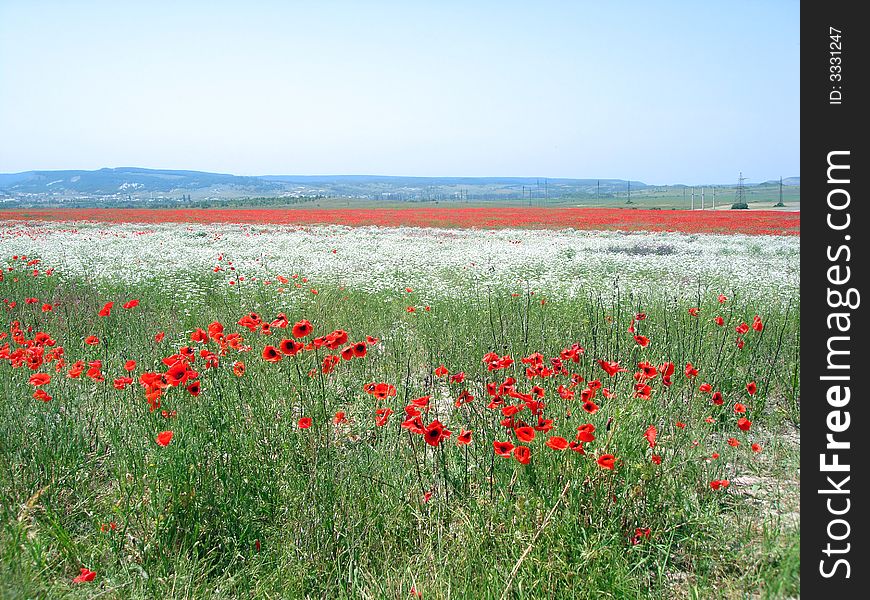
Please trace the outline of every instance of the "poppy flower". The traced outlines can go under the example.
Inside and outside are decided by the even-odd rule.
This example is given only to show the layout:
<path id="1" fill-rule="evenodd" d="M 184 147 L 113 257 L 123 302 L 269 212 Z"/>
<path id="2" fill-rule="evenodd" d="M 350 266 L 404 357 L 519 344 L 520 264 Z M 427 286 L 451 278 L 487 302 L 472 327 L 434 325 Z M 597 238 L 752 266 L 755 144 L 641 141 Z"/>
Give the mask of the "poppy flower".
<path id="1" fill-rule="evenodd" d="M 496 454 L 502 457 L 510 457 L 513 450 L 514 446 L 511 442 L 505 441 L 494 441 L 493 443 L 494 449 Z"/>
<path id="2" fill-rule="evenodd" d="M 699 386 L 699 391 L 703 392 L 704 393 L 710 393 L 712 390 L 712 385 L 708 383 L 704 383 Z"/>
<path id="3" fill-rule="evenodd" d="M 736 327 L 735 326 L 735 330 L 738 334 L 742 335 L 746 334 L 749 330 L 749 326 L 744 322 L 741 323 L 741 324 Z"/>
<path id="4" fill-rule="evenodd" d="M 306 429 L 311 427 L 312 425 L 312 419 L 309 417 L 303 417 L 298 420 L 298 425 L 299 429 Z"/>
<path id="5" fill-rule="evenodd" d="M 725 295 L 721 294 L 719 294 L 717 299 L 720 304 L 724 303 L 727 301 L 727 297 Z"/>
<path id="6" fill-rule="evenodd" d="M 73 583 L 76 584 L 93 581 L 97 573 L 84 567 L 80 568 L 80 569 L 80 574 L 73 579 Z"/>
<path id="7" fill-rule="evenodd" d="M 610 454 L 602 454 L 597 460 L 597 464 L 602 468 L 610 470 L 614 470 L 615 459 L 614 455 Z"/>
<path id="8" fill-rule="evenodd" d="M 734 448 L 739 447 L 740 443 L 740 441 L 735 438 L 731 437 L 732 438 L 728 438 L 727 442 L 729 446 L 736 447 Z"/>
<path id="9" fill-rule="evenodd" d="M 644 436 L 647 440 L 649 444 L 650 448 L 654 448 L 656 444 L 657 429 L 654 425 L 650 425 L 645 432 Z"/>
<path id="10" fill-rule="evenodd" d="M 376 410 L 376 420 L 375 422 L 376 426 L 381 427 L 387 424 L 388 421 L 391 414 L 393 414 L 393 409 L 386 407 L 388 408 L 380 408 Z"/>
<path id="11" fill-rule="evenodd" d="M 293 337 L 300 338 L 305 337 L 309 335 L 313 332 L 313 327 L 311 323 L 307 320 L 302 319 L 293 325 L 292 332 Z"/>
<path id="12" fill-rule="evenodd" d="M 518 446 L 514 448 L 513 453 L 514 458 L 519 462 L 524 465 L 529 464 L 531 452 L 529 448 L 525 446 Z"/>
<path id="13" fill-rule="evenodd" d="M 719 316 L 716 316 L 713 320 L 716 325 L 718 326 L 722 326 L 724 325 L 724 321 L 723 317 Z"/>
<path id="14" fill-rule="evenodd" d="M 591 423 L 587 423 L 578 427 L 578 434 L 576 438 L 578 441 L 587 443 L 593 441 L 596 439 L 593 433 L 595 431 L 595 427 Z"/>
<path id="15" fill-rule="evenodd" d="M 750 382 L 746 384 L 746 389 L 750 396 L 754 395 L 757 391 L 757 384 L 753 381 Z"/>
<path id="16" fill-rule="evenodd" d="M 337 411 L 333 419 L 333 424 L 337 425 L 346 422 L 346 415 L 344 411 Z"/>
<path id="17" fill-rule="evenodd" d="M 741 417 L 737 423 L 738 428 L 742 431 L 747 432 L 751 429 L 751 421 L 744 417 Z"/>
<path id="18" fill-rule="evenodd" d="M 738 336 L 736 340 L 736 344 L 738 348 L 739 349 L 743 349 L 744 345 L 745 347 L 745 342 L 742 338 Z"/>
<path id="19" fill-rule="evenodd" d="M 84 340 L 85 344 L 93 346 L 98 345 L 100 340 L 97 336 L 91 335 Z"/>
<path id="20" fill-rule="evenodd" d="M 557 436 L 550 436 L 545 443 L 548 447 L 554 450 L 564 450 L 568 448 L 568 442 L 565 438 Z"/>
<path id="21" fill-rule="evenodd" d="M 48 393 L 41 389 L 38 389 L 34 392 L 33 397 L 44 402 L 48 402 L 52 400 L 52 396 L 48 394 Z"/>
<path id="22" fill-rule="evenodd" d="M 443 439 L 450 436 L 451 432 L 445 428 L 441 421 L 435 420 L 426 427 L 423 434 L 426 443 L 432 446 L 437 446 L 441 441 Z"/>
<path id="23" fill-rule="evenodd" d="M 113 380 L 113 386 L 115 389 L 122 390 L 134 382 L 133 378 L 129 377 L 120 377 Z"/>
<path id="24" fill-rule="evenodd" d="M 159 446 L 164 447 L 168 446 L 172 439 L 174 435 L 173 431 L 164 431 L 158 434 L 156 438 L 156 442 Z"/>
<path id="25" fill-rule="evenodd" d="M 756 332 L 760 332 L 763 330 L 764 326 L 761 319 L 758 315 L 755 315 L 752 325 L 752 329 L 756 331 Z"/>
<path id="26" fill-rule="evenodd" d="M 448 374 L 448 370 L 442 365 L 435 369 L 434 373 L 438 378 L 443 377 L 447 375 Z"/>
<path id="27" fill-rule="evenodd" d="M 41 308 L 42 312 L 49 312 L 53 310 L 53 306 L 48 303 L 44 303 Z"/>
<path id="28" fill-rule="evenodd" d="M 140 303 L 138 299 L 131 299 L 130 301 L 126 302 L 123 306 L 124 309 L 131 309 L 137 307 Z"/>
<path id="29" fill-rule="evenodd" d="M 246 367 L 243 361 L 236 361 L 233 365 L 233 372 L 235 376 L 239 377 L 243 376 L 246 370 Z"/>
<path id="30" fill-rule="evenodd" d="M 469 445 L 472 440 L 472 431 L 470 430 L 461 429 L 460 433 L 457 437 L 457 445 Z"/>
<path id="31" fill-rule="evenodd" d="M 676 427 L 680 429 L 685 429 L 686 425 L 686 423 L 679 421 L 678 420 L 675 424 Z"/>
<path id="32" fill-rule="evenodd" d="M 712 394 L 711 399 L 712 403 L 715 405 L 720 406 L 724 403 L 724 399 L 721 393 L 722 392 L 717 391 Z"/>
<path id="33" fill-rule="evenodd" d="M 720 458 L 720 454 L 717 452 L 713 452 L 711 456 L 712 459 L 716 460 Z"/>
<path id="34" fill-rule="evenodd" d="M 356 343 L 352 347 L 352 352 L 354 357 L 361 358 L 366 356 L 367 352 L 367 346 L 366 342 L 361 341 Z"/>
<path id="35" fill-rule="evenodd" d="M 634 338 L 636 342 L 640 347 L 644 348 L 648 346 L 650 341 L 646 336 L 639 335 L 635 335 Z"/>
<path id="36" fill-rule="evenodd" d="M 456 373 L 450 377 L 450 382 L 453 383 L 461 383 L 465 380 L 465 376 L 464 372 L 459 372 L 457 373 Z"/>
<path id="37" fill-rule="evenodd" d="M 751 450 L 756 453 L 757 453 L 761 452 L 762 448 L 760 444 L 756 443 L 752 443 L 754 444 L 751 444 Z"/>
<path id="38" fill-rule="evenodd" d="M 606 373 L 611 377 L 618 374 L 629 370 L 624 367 L 620 367 L 618 362 L 612 362 L 604 360 L 599 359 L 598 363 L 604 371 Z"/>
<path id="39" fill-rule="evenodd" d="M 43 373 L 39 373 L 32 375 L 29 379 L 29 383 L 36 387 L 48 384 L 51 380 L 50 375 Z"/>
<path id="40" fill-rule="evenodd" d="M 131 372 L 136 368 L 136 364 L 137 364 L 135 360 L 129 360 L 125 362 L 124 369 L 129 372 Z"/>
<path id="41" fill-rule="evenodd" d="M 535 431 L 532 427 L 525 426 L 514 429 L 518 440 L 525 443 L 529 443 L 533 441 L 535 437 Z"/>
<path id="42" fill-rule="evenodd" d="M 591 400 L 587 400 L 582 406 L 583 410 L 593 415 L 598 409 L 599 411 L 599 406 L 595 402 Z"/>
<path id="43" fill-rule="evenodd" d="M 282 358 L 282 356 L 278 349 L 270 345 L 268 345 L 263 348 L 262 355 L 263 359 L 268 362 L 275 363 L 279 362 Z"/>
<path id="44" fill-rule="evenodd" d="M 108 317 L 114 304 L 114 302 L 107 302 L 99 312 L 99 316 L 102 317 Z"/>
<path id="45" fill-rule="evenodd" d="M 658 455 L 654 454 L 651 456 L 651 460 L 655 465 L 660 465 L 662 461 L 662 457 Z"/>
<path id="46" fill-rule="evenodd" d="M 343 360 L 347 361 L 351 360 L 354 356 L 353 352 L 353 348 L 351 346 L 347 346 L 340 350 L 339 354 Z"/>
<path id="47" fill-rule="evenodd" d="M 199 379 L 189 384 L 186 389 L 192 396 L 197 397 L 201 392 L 201 385 Z"/>
<path id="48" fill-rule="evenodd" d="M 746 406 L 739 402 L 734 404 L 734 412 L 738 414 L 745 414 L 746 412 Z"/>
<path id="49" fill-rule="evenodd" d="M 693 317 L 697 317 L 699 313 L 699 309 L 697 307 L 693 307 L 688 309 L 688 313 Z"/>
<path id="50" fill-rule="evenodd" d="M 155 333 L 154 340 L 156 343 L 160 343 L 164 338 L 165 337 L 165 333 L 161 331 L 156 334 Z"/>
<path id="51" fill-rule="evenodd" d="M 684 373 L 687 378 L 695 378 L 698 374 L 698 369 L 693 366 L 692 363 L 687 363 L 685 367 Z"/>

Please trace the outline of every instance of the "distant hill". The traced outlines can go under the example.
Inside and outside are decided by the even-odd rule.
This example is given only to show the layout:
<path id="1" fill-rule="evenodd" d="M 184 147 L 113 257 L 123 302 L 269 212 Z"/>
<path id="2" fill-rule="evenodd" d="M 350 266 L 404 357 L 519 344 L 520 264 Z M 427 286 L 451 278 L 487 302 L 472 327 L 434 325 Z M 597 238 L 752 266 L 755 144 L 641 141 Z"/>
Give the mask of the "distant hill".
<path id="1" fill-rule="evenodd" d="M 47 194 L 54 195 L 66 192 L 96 195 L 106 195 L 140 193 L 181 193 L 204 190 L 215 187 L 230 187 L 246 192 L 263 194 L 282 191 L 283 186 L 258 177 L 248 177 L 193 171 L 147 169 L 131 167 L 107 168 L 94 171 L 74 170 L 50 171 L 34 171 L 12 174 L 0 174 L 0 188 L 8 193 L 27 194 Z"/>
<path id="2" fill-rule="evenodd" d="M 651 186 L 643 182 L 617 179 L 590 179 L 515 177 L 416 177 L 360 175 L 279 175 L 245 176 L 185 170 L 169 170 L 120 167 L 89 171 L 80 170 L 32 171 L 0 175 L 0 200 L 4 205 L 33 206 L 128 206 L 140 204 L 177 206 L 181 203 L 252 205 L 297 205 L 329 198 L 364 200 L 379 206 L 415 202 L 501 202 L 532 206 L 555 205 L 580 206 L 682 207 L 691 205 L 690 188 L 700 196 L 705 188 L 680 185 Z M 779 181 L 749 184 L 746 189 L 750 200 L 765 201 L 778 199 Z M 786 201 L 799 202 L 799 176 L 782 180 L 791 190 L 783 195 Z M 716 185 L 721 203 L 734 195 L 733 186 Z"/>

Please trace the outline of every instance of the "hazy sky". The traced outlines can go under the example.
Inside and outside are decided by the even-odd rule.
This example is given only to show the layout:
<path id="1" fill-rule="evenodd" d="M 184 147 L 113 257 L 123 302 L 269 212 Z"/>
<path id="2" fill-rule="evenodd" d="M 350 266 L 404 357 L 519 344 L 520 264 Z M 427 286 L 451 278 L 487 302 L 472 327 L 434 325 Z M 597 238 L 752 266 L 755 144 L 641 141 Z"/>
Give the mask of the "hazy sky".
<path id="1" fill-rule="evenodd" d="M 39 169 L 92 169 L 109 166 L 191 169 L 243 174 L 369 174 L 439 176 L 521 176 L 636 179 L 651 183 L 731 183 L 741 170 L 750 182 L 799 175 L 799 2 L 648 2 L 465 1 L 167 2 L 0 0 L 0 173 Z"/>

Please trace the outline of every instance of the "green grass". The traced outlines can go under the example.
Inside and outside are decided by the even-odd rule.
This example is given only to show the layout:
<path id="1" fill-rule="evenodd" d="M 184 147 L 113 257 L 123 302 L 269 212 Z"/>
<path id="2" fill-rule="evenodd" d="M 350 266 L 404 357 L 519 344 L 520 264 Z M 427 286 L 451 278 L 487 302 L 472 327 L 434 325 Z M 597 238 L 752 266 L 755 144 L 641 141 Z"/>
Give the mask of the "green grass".
<path id="1" fill-rule="evenodd" d="M 26 340 L 44 330 L 63 348 L 67 365 L 57 374 L 52 363 L 34 370 L 0 361 L 0 521 L 0 598 L 107 597 L 408 598 L 412 585 L 427 598 L 698 598 L 799 595 L 799 532 L 787 515 L 796 511 L 798 446 L 787 434 L 798 420 L 799 304 L 750 305 L 737 296 L 720 306 L 715 290 L 699 289 L 695 298 L 588 295 L 569 299 L 512 296 L 508 289 L 475 289 L 460 299 L 433 301 L 429 312 L 413 292 L 376 293 L 322 286 L 317 295 L 290 285 L 228 287 L 203 275 L 198 296 L 183 306 L 167 300 L 160 280 L 140 287 L 120 283 L 98 292 L 90 281 L 27 276 L 21 267 L 0 281 L 2 296 L 18 304 L 6 313 L 5 332 L 18 320 Z M 190 343 L 190 332 L 214 321 L 242 334 L 251 352 L 228 351 L 216 369 L 195 361 L 203 392 L 195 398 L 180 387 L 165 391 L 162 409 L 178 411 L 170 420 L 150 410 L 139 382 L 119 392 L 110 385 L 128 358 L 138 361 L 136 372 L 167 369 L 160 360 Z M 545 388 L 546 416 L 555 420 L 554 434 L 573 440 L 580 423 L 595 423 L 597 440 L 586 445 L 586 454 L 551 451 L 538 431 L 529 465 L 494 455 L 492 441 L 511 438 L 497 411 L 487 409 L 486 382 L 501 381 L 510 374 L 524 393 L 535 383 Z M 251 310 L 269 320 L 283 310 L 291 321 L 309 318 L 318 336 L 342 327 L 354 342 L 370 334 L 381 339 L 364 358 L 341 363 L 331 374 L 306 375 L 324 358 L 324 349 L 269 364 L 260 357 L 263 346 L 290 336 L 288 328 L 263 337 L 235 324 Z M 556 389 L 571 382 L 564 376 L 527 381 L 520 358 L 539 351 L 550 359 L 576 341 L 586 349 L 580 362 L 566 365 L 588 381 L 598 378 L 615 393 L 594 415 L 582 411 L 580 400 L 563 401 Z M 450 403 L 435 403 L 423 422 L 438 418 L 455 433 L 435 449 L 398 425 L 410 398 L 450 394 Z M 651 400 L 632 398 L 636 363 L 676 363 L 671 387 L 653 379 Z M 68 366 L 77 360 L 102 360 L 105 383 L 65 377 Z M 50 403 L 34 400 L 28 378 L 36 371 L 52 374 Z M 737 484 L 714 493 L 709 480 L 751 476 L 763 480 L 756 494 Z M 517 361 L 506 371 L 488 372 L 480 359 L 488 351 L 511 355 Z M 735 324 L 763 315 L 764 331 L 747 333 L 742 351 L 735 346 Z M 369 381 L 395 384 L 397 396 L 380 403 L 362 390 Z M 626 329 L 636 311 L 649 316 L 634 325 L 653 342 L 641 350 Z M 737 430 L 734 402 L 745 402 L 753 426 L 748 434 Z M 662 464 L 655 466 L 643 431 L 655 423 Z M 449 384 L 432 373 L 441 364 L 467 375 L 463 384 Z M 610 380 L 595 359 L 618 360 L 630 370 Z M 717 408 L 697 387 L 704 380 L 723 392 L 726 404 Z M 386 427 L 375 427 L 374 410 L 387 405 L 395 411 Z M 616 470 L 601 469 L 594 458 L 605 451 L 617 456 Z M 98 572 L 94 582 L 71 585 L 82 565 Z M 473 429 L 473 444 L 461 448 L 453 442 L 461 427 Z M 456 410 L 451 401 L 468 388 L 476 400 Z M 156 433 L 170 428 L 176 435 L 168 447 L 155 444 Z M 337 410 L 346 411 L 350 423 L 337 427 L 330 421 Z M 649 539 L 630 543 L 636 527 L 651 529 Z M 683 376 L 687 361 L 701 368 L 697 380 Z M 759 382 L 759 393 L 750 398 L 743 388 L 750 379 Z M 108 300 L 117 302 L 109 318 L 96 315 Z M 295 423 L 303 415 L 314 419 L 311 429 L 300 430 Z M 232 374 L 236 359 L 248 365 L 243 377 Z M 133 297 L 142 305 L 126 312 L 120 305 Z M 98 347 L 82 343 L 91 333 L 102 338 Z M 39 310 L 44 300 L 60 304 L 50 313 Z M 753 440 L 765 446 L 759 455 L 748 449 Z M 727 321 L 721 329 L 710 321 L 718 313 Z M 743 442 L 737 449 L 724 443 L 732 435 Z"/>

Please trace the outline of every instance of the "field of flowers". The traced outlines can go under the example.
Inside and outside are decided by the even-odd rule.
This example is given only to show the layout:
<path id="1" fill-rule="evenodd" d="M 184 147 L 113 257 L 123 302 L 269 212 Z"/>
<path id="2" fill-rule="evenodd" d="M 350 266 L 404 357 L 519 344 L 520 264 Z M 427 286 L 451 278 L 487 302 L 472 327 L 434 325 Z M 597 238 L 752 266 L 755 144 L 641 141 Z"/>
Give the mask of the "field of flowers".
<path id="1" fill-rule="evenodd" d="M 5 400 L 0 407 L 0 597 L 541 598 L 781 597 L 798 594 L 799 271 L 799 236 L 795 215 L 781 215 L 763 225 L 712 222 L 683 232 L 505 228 L 489 229 L 390 227 L 370 222 L 306 225 L 223 220 L 176 224 L 171 213 L 153 219 L 117 211 L 119 223 L 12 219 L 0 223 L 0 310 L 0 378 Z"/>
<path id="2" fill-rule="evenodd" d="M 288 210 L 256 209 L 160 210 L 138 209 L 30 209 L 0 211 L 1 220 L 86 221 L 121 223 L 205 223 L 294 224 L 298 225 L 331 224 L 354 226 L 467 228 L 471 227 L 492 229 L 505 228 L 646 231 L 666 231 L 690 233 L 739 233 L 759 235 L 798 235 L 800 228 L 800 212 L 781 212 L 760 210 L 734 211 L 642 210 L 603 208 L 557 208 L 535 209 L 520 207 L 477 207 L 459 208 L 443 206 L 424 208 L 327 209 L 307 208 Z"/>

